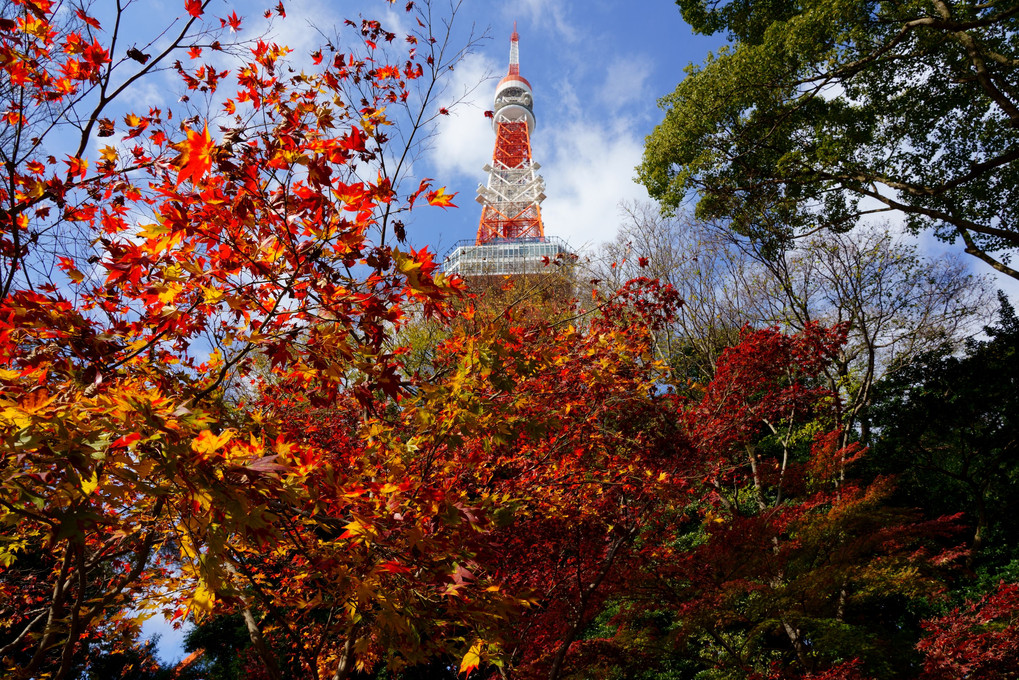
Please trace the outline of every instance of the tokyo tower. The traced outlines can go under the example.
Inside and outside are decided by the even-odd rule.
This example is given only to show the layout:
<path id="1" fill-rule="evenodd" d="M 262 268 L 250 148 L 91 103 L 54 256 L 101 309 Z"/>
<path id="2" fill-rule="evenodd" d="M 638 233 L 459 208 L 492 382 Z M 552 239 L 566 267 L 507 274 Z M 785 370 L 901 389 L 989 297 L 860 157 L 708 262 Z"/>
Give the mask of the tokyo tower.
<path id="1" fill-rule="evenodd" d="M 480 245 L 496 239 L 539 238 L 545 236 L 539 204 L 544 200 L 544 181 L 536 172 L 540 166 L 532 161 L 530 135 L 536 125 L 533 109 L 533 97 L 530 83 L 520 75 L 519 58 L 519 36 L 514 25 L 511 41 L 508 73 L 499 83 L 496 90 L 492 117 L 496 140 L 492 163 L 483 168 L 489 175 L 488 183 L 479 187 L 477 200 L 483 207 L 476 243 Z"/>
<path id="2" fill-rule="evenodd" d="M 519 36 L 515 26 L 511 37 L 508 73 L 496 86 L 493 111 L 489 113 L 496 136 L 492 162 L 482 169 L 489 174 L 487 184 L 479 185 L 477 200 L 483 207 L 476 239 L 472 242 L 459 242 L 445 258 L 444 271 L 467 276 L 542 274 L 551 259 L 571 254 L 564 243 L 557 238 L 545 236 L 540 205 L 545 198 L 544 181 L 537 171 L 541 166 L 532 160 L 530 137 L 536 126 L 531 85 L 520 73 L 519 56 Z"/>

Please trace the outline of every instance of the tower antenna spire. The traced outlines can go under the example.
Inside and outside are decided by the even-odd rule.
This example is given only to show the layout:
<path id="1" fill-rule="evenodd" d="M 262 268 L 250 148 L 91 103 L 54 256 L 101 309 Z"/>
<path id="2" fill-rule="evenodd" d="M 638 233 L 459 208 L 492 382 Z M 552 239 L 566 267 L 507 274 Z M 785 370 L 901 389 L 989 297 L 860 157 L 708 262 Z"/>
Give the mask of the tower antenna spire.
<path id="1" fill-rule="evenodd" d="M 519 75 L 519 36 L 517 29 L 516 21 L 514 21 L 513 33 L 511 35 L 511 40 L 509 64 L 508 75 Z"/>

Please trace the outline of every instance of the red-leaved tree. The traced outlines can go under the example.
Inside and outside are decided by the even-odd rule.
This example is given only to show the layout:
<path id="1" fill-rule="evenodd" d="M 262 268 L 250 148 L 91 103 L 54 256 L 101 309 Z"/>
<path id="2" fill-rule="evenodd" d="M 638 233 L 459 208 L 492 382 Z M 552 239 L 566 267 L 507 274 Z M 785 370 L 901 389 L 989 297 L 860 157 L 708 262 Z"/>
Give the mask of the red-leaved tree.
<path id="1" fill-rule="evenodd" d="M 924 654 L 922 680 L 944 680 L 960 678 L 978 678 L 982 680 L 1002 680 L 1015 677 L 1019 662 L 1019 585 L 1002 582 L 994 592 L 976 601 L 970 601 L 942 616 L 924 622 L 925 636 L 916 647 Z"/>
<path id="2" fill-rule="evenodd" d="M 915 513 L 889 506 L 890 480 L 863 483 L 854 479 L 851 464 L 864 453 L 856 446 L 842 447 L 835 395 L 826 388 L 820 374 L 845 339 L 843 329 L 812 326 L 796 336 L 769 330 L 746 332 L 741 343 L 722 354 L 714 379 L 693 396 L 674 405 L 672 431 L 659 429 L 672 442 L 682 442 L 683 483 L 662 505 L 650 505 L 624 557 L 618 583 L 588 616 L 581 640 L 558 631 L 532 640 L 550 656 L 568 646 L 560 673 L 526 670 L 523 677 L 605 677 L 660 665 L 667 659 L 721 678 L 859 678 L 908 671 L 911 658 L 897 658 L 888 651 L 909 638 L 894 603 L 935 596 L 943 589 L 940 568 L 959 553 L 943 548 L 953 542 L 952 519 L 921 521 Z M 655 468 L 648 468 L 648 491 L 665 492 L 653 484 Z"/>
<path id="3" fill-rule="evenodd" d="M 325 404 L 346 393 L 364 407 L 403 390 L 391 339 L 410 301 L 440 316 L 452 285 L 437 274 L 430 253 L 400 248 L 404 227 L 396 218 L 416 202 L 448 205 L 450 195 L 423 182 L 401 193 L 402 177 L 410 149 L 395 148 L 387 129 L 396 120 L 410 120 L 402 136 L 411 144 L 433 114 L 437 79 L 463 54 L 432 33 L 429 3 L 406 3 L 420 30 L 399 38 L 373 19 L 350 23 L 358 45 L 350 52 L 335 44 L 311 55 L 313 69 L 288 67 L 289 49 L 259 38 L 229 42 L 243 19 L 208 0 L 181 0 L 177 22 L 147 45 L 125 37 L 129 3 L 110 8 L 15 0 L 0 17 L 0 69 L 3 73 L 0 186 L 0 534 L 0 657 L 5 676 L 68 678 L 89 664 L 90 640 L 132 637 L 142 619 L 160 609 L 179 619 L 235 610 L 243 612 L 253 646 L 268 677 L 345 677 L 369 633 L 399 627 L 363 610 L 390 606 L 389 594 L 416 589 L 418 573 L 347 546 L 322 553 L 344 533 L 357 535 L 387 503 L 425 503 L 403 479 L 399 453 L 346 442 L 338 452 L 293 435 L 242 402 L 266 386 L 286 384 Z M 272 635 L 293 635 L 307 588 L 346 569 L 350 576 L 331 583 L 321 635 L 282 655 L 270 645 Z M 124 109 L 136 83 L 168 69 L 180 75 L 182 94 L 177 109 Z M 461 547 L 440 538 L 429 544 L 429 568 L 450 571 Z M 392 656 L 416 655 L 422 638 L 404 631 Z M 253 554 L 277 564 L 276 572 L 252 570 Z M 400 528 L 394 552 L 414 533 Z M 283 3 L 267 15 L 283 20 Z M 429 571 L 421 590 L 434 588 Z M 258 596 L 270 590 L 284 602 Z M 359 463 L 341 472 L 342 459 Z"/>

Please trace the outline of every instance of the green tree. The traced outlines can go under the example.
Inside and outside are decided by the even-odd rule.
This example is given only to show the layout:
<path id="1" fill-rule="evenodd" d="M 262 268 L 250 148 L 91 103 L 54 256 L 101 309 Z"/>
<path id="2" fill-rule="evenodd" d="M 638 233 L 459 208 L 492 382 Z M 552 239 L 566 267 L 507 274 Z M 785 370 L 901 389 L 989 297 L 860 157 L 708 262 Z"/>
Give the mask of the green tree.
<path id="1" fill-rule="evenodd" d="M 193 665 L 210 680 L 237 680 L 241 677 L 241 670 L 245 656 L 250 651 L 251 645 L 246 626 L 240 614 L 230 614 L 210 618 L 191 629 L 185 636 L 184 650 L 190 653 L 200 652 L 200 657 Z"/>
<path id="2" fill-rule="evenodd" d="M 1019 528 L 1016 486 L 1019 481 L 1019 465 L 1017 461 L 1019 419 L 1019 318 L 1002 294 L 998 325 L 985 329 L 989 339 L 970 341 L 963 356 L 953 356 L 947 351 L 929 353 L 900 368 L 879 383 L 872 424 L 878 435 L 871 464 L 880 472 L 899 474 L 902 502 L 924 508 L 932 516 L 964 511 L 969 528 L 970 566 L 985 576 L 985 586 L 994 586 L 1000 578 L 1014 580 L 1019 568 Z"/>
<path id="3" fill-rule="evenodd" d="M 967 252 L 1015 279 L 1019 274 L 1008 262 L 1019 241 L 1019 143 L 1019 89 L 1017 85 L 1019 7 L 1014 2 L 831 0 L 731 1 L 677 0 L 684 18 L 701 34 L 726 33 L 732 42 L 700 65 L 689 66 L 687 77 L 661 103 L 667 116 L 648 138 L 639 176 L 653 196 L 676 208 L 692 192 L 699 192 L 698 216 L 728 218 L 736 231 L 781 247 L 797 236 L 824 228 L 845 232 L 867 213 L 899 212 L 913 231 L 932 230 L 943 241 L 963 240 Z"/>

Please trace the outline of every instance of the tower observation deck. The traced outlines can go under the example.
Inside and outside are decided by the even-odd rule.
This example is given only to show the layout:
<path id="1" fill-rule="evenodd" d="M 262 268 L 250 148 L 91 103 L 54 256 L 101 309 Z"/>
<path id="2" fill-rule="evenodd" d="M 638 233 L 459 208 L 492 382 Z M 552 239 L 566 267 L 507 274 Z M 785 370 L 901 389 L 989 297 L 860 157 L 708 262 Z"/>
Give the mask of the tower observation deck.
<path id="1" fill-rule="evenodd" d="M 476 200 L 483 206 L 476 239 L 457 243 L 445 257 L 443 268 L 446 272 L 468 276 L 540 274 L 552 259 L 571 254 L 563 240 L 545 235 L 540 206 L 545 197 L 543 179 L 537 172 L 541 166 L 532 160 L 530 136 L 536 126 L 531 85 L 519 72 L 519 37 L 515 25 L 511 38 L 508 74 L 497 84 L 491 116 L 496 138 L 492 162 L 482 169 L 489 174 L 487 184 L 479 185 Z"/>

